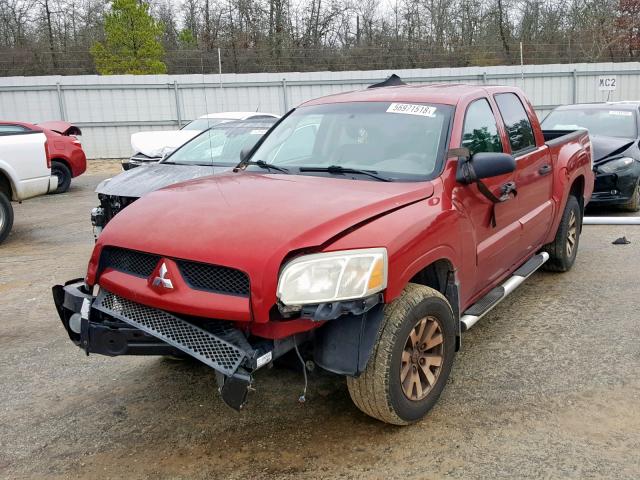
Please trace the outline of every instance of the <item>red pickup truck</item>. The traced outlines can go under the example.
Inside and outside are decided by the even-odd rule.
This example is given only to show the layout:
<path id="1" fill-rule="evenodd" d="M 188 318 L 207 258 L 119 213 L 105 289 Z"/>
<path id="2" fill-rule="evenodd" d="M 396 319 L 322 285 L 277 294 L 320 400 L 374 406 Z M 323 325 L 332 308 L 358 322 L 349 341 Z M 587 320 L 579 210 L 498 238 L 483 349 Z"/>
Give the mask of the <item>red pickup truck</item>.
<path id="1" fill-rule="evenodd" d="M 444 387 L 463 333 L 542 265 L 553 271 L 569 270 L 576 258 L 584 208 L 593 191 L 590 139 L 585 131 L 544 133 L 529 102 L 518 88 L 463 85 L 394 86 L 384 83 L 374 88 L 312 100 L 286 114 L 242 159 L 233 172 L 179 184 L 148 194 L 111 220 L 96 243 L 85 278 L 52 287 L 55 304 L 70 339 L 89 354 L 190 355 L 215 369 L 223 401 L 237 409 L 244 407 L 256 371 L 292 350 L 304 365 L 310 360 L 328 371 L 345 376 L 353 402 L 361 411 L 381 421 L 401 425 L 420 420 L 435 403 Z"/>

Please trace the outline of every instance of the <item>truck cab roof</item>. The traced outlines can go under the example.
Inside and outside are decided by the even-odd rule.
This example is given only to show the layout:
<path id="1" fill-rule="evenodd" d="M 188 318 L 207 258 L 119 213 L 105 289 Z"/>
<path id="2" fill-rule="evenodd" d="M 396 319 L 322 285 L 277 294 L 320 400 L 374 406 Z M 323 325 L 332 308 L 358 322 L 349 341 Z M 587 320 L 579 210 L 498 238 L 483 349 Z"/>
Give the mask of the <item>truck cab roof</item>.
<path id="1" fill-rule="evenodd" d="M 488 95 L 499 92 L 515 92 L 520 90 L 515 87 L 494 86 L 463 84 L 442 83 L 426 85 L 403 85 L 374 88 L 335 94 L 304 102 L 301 106 L 319 105 L 333 103 L 362 102 L 408 102 L 431 103 L 450 105 L 457 105 L 460 100 L 467 98 L 473 98 L 484 95 Z"/>

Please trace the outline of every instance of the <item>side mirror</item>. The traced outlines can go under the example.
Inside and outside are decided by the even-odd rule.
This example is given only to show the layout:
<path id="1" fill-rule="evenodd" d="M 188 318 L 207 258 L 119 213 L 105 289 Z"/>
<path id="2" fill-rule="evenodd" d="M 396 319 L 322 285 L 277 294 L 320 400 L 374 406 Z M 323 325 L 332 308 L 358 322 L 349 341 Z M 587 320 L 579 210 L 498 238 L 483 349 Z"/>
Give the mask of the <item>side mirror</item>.
<path id="1" fill-rule="evenodd" d="M 240 155 L 240 161 L 243 162 L 247 159 L 252 149 L 251 147 L 245 147 L 241 149 L 240 152 L 239 157 Z"/>
<path id="2" fill-rule="evenodd" d="M 494 177 L 513 172 L 516 168 L 516 161 L 512 155 L 499 152 L 480 152 L 471 156 L 469 160 L 463 161 L 459 161 L 458 166 L 457 179 L 460 183 L 469 184 L 481 179 Z"/>

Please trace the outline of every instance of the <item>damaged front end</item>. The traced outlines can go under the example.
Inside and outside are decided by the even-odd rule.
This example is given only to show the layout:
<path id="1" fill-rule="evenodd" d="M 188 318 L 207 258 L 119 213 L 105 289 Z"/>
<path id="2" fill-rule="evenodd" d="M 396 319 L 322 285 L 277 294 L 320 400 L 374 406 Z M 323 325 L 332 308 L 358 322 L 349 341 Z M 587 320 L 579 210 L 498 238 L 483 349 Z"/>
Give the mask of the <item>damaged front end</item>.
<path id="1" fill-rule="evenodd" d="M 104 228 L 114 216 L 138 199 L 137 197 L 130 197 L 102 194 L 98 194 L 100 205 L 91 210 L 91 221 L 94 231 L 94 235 L 96 239 L 98 238 Z"/>
<path id="2" fill-rule="evenodd" d="M 216 320 L 202 320 L 196 323 L 193 319 L 187 319 L 125 299 L 103 289 L 98 290 L 93 294 L 82 280 L 78 279 L 53 287 L 53 298 L 62 323 L 71 340 L 88 354 L 95 353 L 109 356 L 130 355 L 188 355 L 215 369 L 221 397 L 225 403 L 236 410 L 243 409 L 252 384 L 254 372 L 295 347 L 296 343 L 307 340 L 307 334 L 302 334 L 279 340 L 249 338 L 231 322 Z"/>

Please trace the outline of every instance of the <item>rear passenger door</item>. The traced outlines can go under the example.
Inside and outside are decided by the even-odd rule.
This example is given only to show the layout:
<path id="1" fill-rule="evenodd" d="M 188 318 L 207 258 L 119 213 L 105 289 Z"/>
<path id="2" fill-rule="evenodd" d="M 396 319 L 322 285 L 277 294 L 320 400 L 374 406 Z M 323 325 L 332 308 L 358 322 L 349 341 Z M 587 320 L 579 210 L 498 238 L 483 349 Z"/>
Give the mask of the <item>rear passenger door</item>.
<path id="1" fill-rule="evenodd" d="M 515 178 L 517 193 L 517 201 L 520 214 L 519 222 L 522 230 L 520 253 L 523 258 L 529 255 L 540 246 L 550 227 L 553 211 L 551 198 L 553 183 L 553 164 L 547 147 L 543 144 L 537 145 L 531 121 L 519 96 L 511 92 L 495 94 L 494 98 L 499 110 L 508 135 L 510 152 L 515 157 L 517 166 Z"/>

